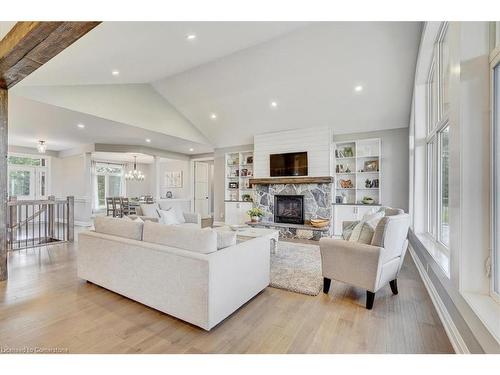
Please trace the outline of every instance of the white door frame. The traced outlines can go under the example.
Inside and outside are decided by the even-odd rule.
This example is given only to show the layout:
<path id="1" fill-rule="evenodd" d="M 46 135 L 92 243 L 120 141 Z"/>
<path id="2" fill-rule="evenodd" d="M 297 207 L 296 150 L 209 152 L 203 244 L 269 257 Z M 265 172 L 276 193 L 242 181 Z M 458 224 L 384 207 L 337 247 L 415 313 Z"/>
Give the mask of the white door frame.
<path id="1" fill-rule="evenodd" d="M 212 155 L 212 157 L 206 157 L 196 158 L 190 159 L 190 191 L 191 209 L 194 213 L 195 207 L 195 187 L 194 189 L 195 183 L 195 162 L 206 161 L 214 161 L 215 163 L 215 159 Z M 210 207 L 210 211 L 213 210 L 214 203 L 212 200 Z M 209 194 L 211 190 L 210 184 L 209 185 Z"/>

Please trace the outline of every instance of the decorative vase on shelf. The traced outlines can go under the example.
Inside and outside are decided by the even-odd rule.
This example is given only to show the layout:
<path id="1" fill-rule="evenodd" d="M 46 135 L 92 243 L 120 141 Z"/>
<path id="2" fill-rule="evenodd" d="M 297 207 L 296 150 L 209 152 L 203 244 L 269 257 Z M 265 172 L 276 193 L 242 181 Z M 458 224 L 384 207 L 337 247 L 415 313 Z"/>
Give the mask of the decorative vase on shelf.
<path id="1" fill-rule="evenodd" d="M 258 216 L 252 216 L 251 219 L 252 222 L 256 223 L 260 222 L 260 219 L 262 219 Z"/>

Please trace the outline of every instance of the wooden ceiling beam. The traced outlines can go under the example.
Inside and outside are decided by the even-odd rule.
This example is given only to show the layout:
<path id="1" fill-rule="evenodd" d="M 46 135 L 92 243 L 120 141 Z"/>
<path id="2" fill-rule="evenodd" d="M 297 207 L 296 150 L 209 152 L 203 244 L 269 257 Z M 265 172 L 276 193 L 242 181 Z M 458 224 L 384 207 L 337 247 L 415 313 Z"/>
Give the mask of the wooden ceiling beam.
<path id="1" fill-rule="evenodd" d="M 19 82 L 83 36 L 101 23 L 92 20 L 91 22 L 18 22 L 0 42 L 0 88 L 8 89 Z"/>

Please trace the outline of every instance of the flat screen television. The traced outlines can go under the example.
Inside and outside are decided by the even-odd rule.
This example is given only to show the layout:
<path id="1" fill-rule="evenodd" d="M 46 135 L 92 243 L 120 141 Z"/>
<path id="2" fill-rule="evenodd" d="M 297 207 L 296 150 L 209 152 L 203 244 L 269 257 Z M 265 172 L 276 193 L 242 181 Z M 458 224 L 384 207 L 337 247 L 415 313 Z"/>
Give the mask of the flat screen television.
<path id="1" fill-rule="evenodd" d="M 270 157 L 270 177 L 287 176 L 308 176 L 308 167 L 307 152 L 293 152 L 295 153 L 271 154 Z"/>

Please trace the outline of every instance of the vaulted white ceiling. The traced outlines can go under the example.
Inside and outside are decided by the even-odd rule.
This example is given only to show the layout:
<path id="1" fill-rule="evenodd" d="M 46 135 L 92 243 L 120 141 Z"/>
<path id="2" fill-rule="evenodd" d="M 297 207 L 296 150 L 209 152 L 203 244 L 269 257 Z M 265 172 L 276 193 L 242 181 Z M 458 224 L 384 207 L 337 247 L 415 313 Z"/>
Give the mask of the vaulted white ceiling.
<path id="1" fill-rule="evenodd" d="M 100 84 L 149 83 L 203 64 L 276 37 L 306 25 L 304 22 L 103 22 L 98 26 L 52 60 L 28 77 L 22 84 L 35 85 L 75 85 Z M 197 38 L 191 41 L 185 39 L 188 34 L 195 34 Z M 112 70 L 119 70 L 120 74 L 117 78 L 110 74 Z"/>
<path id="2" fill-rule="evenodd" d="M 76 119 L 68 119 L 68 113 L 90 116 L 99 125 L 71 135 L 71 144 L 93 138 L 94 142 L 140 144 L 153 133 L 153 141 L 172 151 L 192 153 L 209 151 L 213 148 L 252 143 L 254 134 L 295 128 L 331 126 L 336 134 L 396 128 L 408 126 L 413 81 L 421 24 L 412 22 L 325 22 L 321 23 L 257 22 L 105 22 L 57 56 L 13 89 L 10 133 L 12 139 L 25 139 L 27 134 L 41 132 L 35 111 L 29 119 L 18 111 L 48 110 L 45 106 L 53 107 L 47 115 L 47 135 L 57 140 L 60 126 L 66 126 L 74 133 Z M 115 139 L 107 137 L 121 126 L 122 130 Z M 185 40 L 188 33 L 196 33 L 194 41 Z M 24 103 L 15 103 L 22 97 L 31 99 Z M 364 88 L 360 93 L 353 90 L 358 84 Z M 277 108 L 270 107 L 270 101 L 277 101 Z M 111 70 L 119 70 L 119 76 L 112 76 Z M 215 120 L 210 118 L 211 113 L 218 114 Z"/>
<path id="3" fill-rule="evenodd" d="M 154 83 L 154 87 L 209 138 L 216 147 L 253 143 L 253 134 L 306 127 L 332 127 L 335 133 L 347 133 L 408 127 L 413 82 L 420 35 L 420 24 L 403 22 L 327 22 L 314 24 L 290 33 L 281 37 Z M 212 112 L 218 114 L 215 121 L 209 117 Z M 364 89 L 358 93 L 353 89 L 360 85 Z M 270 106 L 271 101 L 277 101 L 276 109 Z"/>

